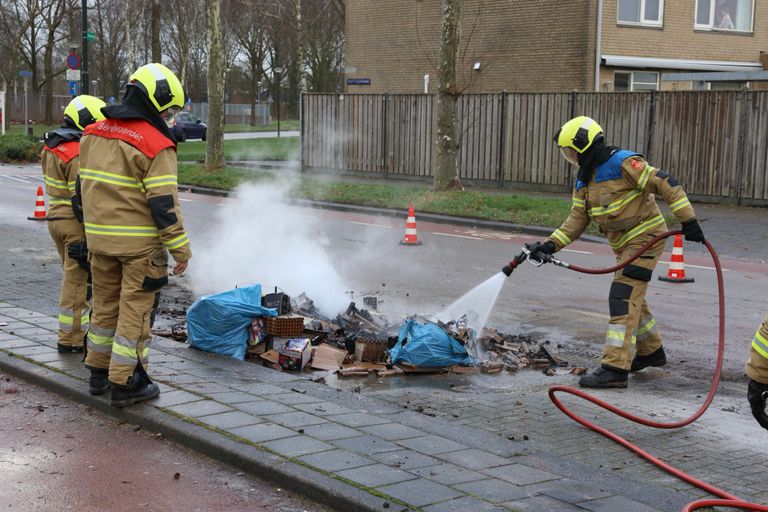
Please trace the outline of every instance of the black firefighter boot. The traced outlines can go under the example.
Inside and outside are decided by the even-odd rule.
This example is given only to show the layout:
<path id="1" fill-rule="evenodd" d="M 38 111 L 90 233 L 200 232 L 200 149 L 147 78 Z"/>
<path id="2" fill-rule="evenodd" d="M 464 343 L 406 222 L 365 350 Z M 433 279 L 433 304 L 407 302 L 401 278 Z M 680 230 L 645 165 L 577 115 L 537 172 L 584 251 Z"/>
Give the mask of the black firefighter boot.
<path id="1" fill-rule="evenodd" d="M 663 347 L 659 347 L 658 349 L 650 354 L 644 355 L 636 355 L 632 362 L 630 371 L 635 372 L 650 366 L 657 367 L 664 366 L 667 361 Z"/>
<path id="2" fill-rule="evenodd" d="M 113 383 L 111 398 L 111 405 L 120 408 L 154 398 L 158 396 L 160 392 L 158 385 L 152 382 L 140 363 L 139 363 L 125 386 L 117 385 Z"/>
<path id="3" fill-rule="evenodd" d="M 89 368 L 90 372 L 89 383 L 89 392 L 93 395 L 100 395 L 106 393 L 111 388 L 111 384 L 108 378 L 108 369 L 99 369 Z"/>
<path id="4" fill-rule="evenodd" d="M 628 371 L 607 365 L 602 365 L 591 374 L 582 376 L 579 380 L 579 386 L 587 388 L 627 388 L 628 384 Z"/>

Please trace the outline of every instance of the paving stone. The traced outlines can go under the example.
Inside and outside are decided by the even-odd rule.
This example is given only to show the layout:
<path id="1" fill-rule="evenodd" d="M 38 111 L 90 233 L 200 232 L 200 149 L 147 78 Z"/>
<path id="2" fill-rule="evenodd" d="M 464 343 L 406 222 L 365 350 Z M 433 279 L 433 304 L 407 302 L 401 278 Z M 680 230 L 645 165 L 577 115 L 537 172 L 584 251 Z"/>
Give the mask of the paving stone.
<path id="1" fill-rule="evenodd" d="M 258 383 L 249 384 L 238 386 L 238 390 L 242 391 L 259 396 L 264 395 L 285 394 L 286 389 L 276 386 L 270 384 Z"/>
<path id="2" fill-rule="evenodd" d="M 228 429 L 265 422 L 264 420 L 240 411 L 231 411 L 229 412 L 202 417 L 200 420 L 209 425 L 223 429 Z"/>
<path id="3" fill-rule="evenodd" d="M 398 451 L 400 447 L 390 442 L 375 436 L 365 435 L 362 436 L 336 440 L 332 443 L 342 448 L 358 453 L 366 455 L 390 451 Z"/>
<path id="4" fill-rule="evenodd" d="M 390 441 L 393 441 L 410 438 L 424 436 L 425 432 L 397 423 L 386 423 L 386 424 L 367 426 L 360 428 L 369 433 L 383 438 Z"/>
<path id="5" fill-rule="evenodd" d="M 282 455 L 289 457 L 296 457 L 313 453 L 330 451 L 334 449 L 333 445 L 317 440 L 305 435 L 299 435 L 293 437 L 267 442 L 264 446 Z"/>
<path id="6" fill-rule="evenodd" d="M 51 331 L 30 325 L 29 326 L 12 329 L 13 334 L 23 337 L 35 335 L 50 335 Z M 11 329 L 6 328 L 10 333 Z"/>
<path id="7" fill-rule="evenodd" d="M 270 423 L 264 423 L 236 428 L 226 430 L 232 433 L 253 442 L 257 443 L 289 437 L 295 437 L 297 433 L 294 431 L 281 426 Z"/>
<path id="8" fill-rule="evenodd" d="M 15 349 L 22 347 L 39 346 L 39 344 L 33 341 L 27 339 L 9 335 L 8 338 L 0 341 L 0 349 L 4 349 L 8 350 Z"/>
<path id="9" fill-rule="evenodd" d="M 234 404 L 246 402 L 250 402 L 260 400 L 259 398 L 251 394 L 239 391 L 227 391 L 229 392 L 217 393 L 204 393 L 212 399 L 218 402 L 229 404 Z"/>
<path id="10" fill-rule="evenodd" d="M 375 464 L 376 462 L 345 450 L 334 450 L 300 457 L 299 460 L 325 471 L 334 472 Z"/>
<path id="11" fill-rule="evenodd" d="M 557 475 L 539 470 L 523 464 L 511 464 L 513 465 L 499 467 L 481 471 L 484 473 L 517 485 L 526 485 L 561 478 Z"/>
<path id="12" fill-rule="evenodd" d="M 320 416 L 325 416 L 355 413 L 356 411 L 336 404 L 331 402 L 315 402 L 313 403 L 307 403 L 294 405 L 295 408 L 313 415 Z"/>
<path id="13" fill-rule="evenodd" d="M 583 501 L 592 500 L 608 497 L 614 495 L 612 493 L 588 486 L 581 483 L 565 479 L 560 479 L 525 486 L 531 493 L 539 493 L 548 496 L 557 500 L 573 504 Z"/>
<path id="14" fill-rule="evenodd" d="M 379 491 L 417 507 L 422 507 L 431 504 L 463 496 L 464 494 L 456 490 L 438 483 L 423 479 L 417 479 L 386 486 L 379 488 Z"/>
<path id="15" fill-rule="evenodd" d="M 258 401 L 234 404 L 234 407 L 251 414 L 262 416 L 285 413 L 296 411 L 290 407 L 268 400 L 258 400 Z"/>
<path id="16" fill-rule="evenodd" d="M 433 435 L 426 436 L 397 441 L 399 445 L 430 455 L 466 449 L 468 447 L 442 437 Z"/>
<path id="17" fill-rule="evenodd" d="M 445 463 L 437 465 L 410 469 L 409 471 L 421 477 L 436 481 L 441 484 L 450 485 L 485 479 L 487 478 L 487 475 L 451 464 Z"/>
<path id="18" fill-rule="evenodd" d="M 310 436 L 321 440 L 327 441 L 359 436 L 363 434 L 362 432 L 354 429 L 331 422 L 309 426 L 304 429 L 305 433 Z"/>
<path id="19" fill-rule="evenodd" d="M 49 347 L 35 343 L 34 345 L 29 346 L 25 346 L 13 349 L 12 352 L 19 355 L 25 356 L 29 356 L 39 354 L 54 353 L 58 353 Z"/>
<path id="20" fill-rule="evenodd" d="M 197 402 L 202 400 L 202 398 L 196 395 L 180 390 L 172 391 L 166 393 L 161 390 L 161 393 L 157 400 L 153 401 L 152 404 L 158 407 L 163 407 L 163 408 L 175 406 L 192 402 Z"/>
<path id="21" fill-rule="evenodd" d="M 594 512 L 614 512 L 618 511 L 625 512 L 659 512 L 659 509 L 653 508 L 623 496 L 610 496 L 612 497 L 578 503 L 578 507 Z"/>
<path id="22" fill-rule="evenodd" d="M 231 411 L 233 410 L 232 408 L 214 401 L 206 399 L 194 402 L 177 405 L 168 407 L 169 410 L 182 415 L 195 418 L 205 416 Z"/>
<path id="23" fill-rule="evenodd" d="M 316 402 L 322 402 L 322 400 L 312 396 L 305 394 L 290 392 L 291 393 L 286 393 L 271 395 L 270 394 L 269 399 L 274 401 L 280 403 L 288 405 L 300 404 L 304 404 Z"/>
<path id="24" fill-rule="evenodd" d="M 389 421 L 373 415 L 365 413 L 352 413 L 354 414 L 337 415 L 333 417 L 333 421 L 352 427 L 359 427 L 380 424 L 389 422 Z"/>
<path id="25" fill-rule="evenodd" d="M 336 472 L 337 475 L 368 487 L 375 487 L 404 481 L 415 478 L 415 475 L 380 464 L 376 464 L 368 466 Z"/>
<path id="26" fill-rule="evenodd" d="M 454 488 L 494 503 L 500 503 L 517 499 L 528 497 L 529 493 L 522 487 L 497 479 L 483 480 L 453 485 Z"/>
<path id="27" fill-rule="evenodd" d="M 220 384 L 209 382 L 201 382 L 199 383 L 193 383 L 186 386 L 190 391 L 195 392 L 201 394 L 209 395 L 213 393 L 222 393 L 232 391 L 229 387 Z"/>
<path id="28" fill-rule="evenodd" d="M 302 412 L 290 412 L 281 414 L 271 415 L 266 417 L 269 421 L 289 427 L 302 427 L 324 423 L 328 420 L 313 415 Z"/>
<path id="29" fill-rule="evenodd" d="M 465 496 L 459 498 L 429 506 L 423 509 L 426 512 L 506 512 L 506 509 L 490 503 L 482 501 L 472 497 Z"/>
<path id="30" fill-rule="evenodd" d="M 190 384 L 194 384 L 199 382 L 199 378 L 195 376 L 179 371 L 176 373 L 157 377 L 157 380 L 171 384 L 181 386 L 186 386 Z"/>
<path id="31" fill-rule="evenodd" d="M 438 458 L 444 459 L 459 466 L 471 469 L 485 469 L 509 464 L 510 460 L 478 449 L 468 449 L 439 454 Z"/>
<path id="32" fill-rule="evenodd" d="M 397 450 L 399 451 L 386 452 L 371 454 L 372 458 L 386 465 L 402 469 L 409 469 L 438 465 L 441 461 L 432 457 L 410 450 Z"/>
<path id="33" fill-rule="evenodd" d="M 576 512 L 585 510 L 568 503 L 544 496 L 537 496 L 514 501 L 502 504 L 506 507 L 514 511 L 525 512 Z"/>
<path id="34" fill-rule="evenodd" d="M 60 354 L 56 351 L 44 353 L 39 354 L 35 354 L 28 356 L 31 359 L 40 363 L 45 363 L 58 362 L 62 361 L 62 354 Z M 82 357 L 82 355 L 79 356 Z"/>

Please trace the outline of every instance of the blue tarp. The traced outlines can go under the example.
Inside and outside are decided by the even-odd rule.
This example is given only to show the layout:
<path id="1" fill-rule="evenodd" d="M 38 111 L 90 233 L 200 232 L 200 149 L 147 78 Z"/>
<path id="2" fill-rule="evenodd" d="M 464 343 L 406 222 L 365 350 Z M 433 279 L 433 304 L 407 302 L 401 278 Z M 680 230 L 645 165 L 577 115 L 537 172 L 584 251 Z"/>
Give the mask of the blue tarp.
<path id="1" fill-rule="evenodd" d="M 254 318 L 261 316 L 277 316 L 277 310 L 261 307 L 261 288 L 260 283 L 215 294 L 199 297 L 190 307 L 187 312 L 188 336 L 188 344 L 192 347 L 202 350 L 221 354 L 243 360 L 246 352 L 248 340 L 248 327 Z"/>
<path id="2" fill-rule="evenodd" d="M 465 347 L 449 335 L 436 324 L 432 323 L 421 324 L 410 318 L 400 329 L 397 344 L 389 352 L 393 364 L 401 362 L 424 368 L 434 368 L 451 366 L 456 364 L 461 365 L 471 365 L 475 363 L 474 359 L 469 355 Z"/>

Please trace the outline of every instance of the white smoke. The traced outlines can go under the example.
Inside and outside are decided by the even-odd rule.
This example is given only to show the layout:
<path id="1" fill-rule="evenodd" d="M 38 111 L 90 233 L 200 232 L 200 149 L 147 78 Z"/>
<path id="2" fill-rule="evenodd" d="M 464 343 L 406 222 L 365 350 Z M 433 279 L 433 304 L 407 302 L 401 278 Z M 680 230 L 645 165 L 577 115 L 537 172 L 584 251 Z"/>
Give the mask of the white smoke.
<path id="1" fill-rule="evenodd" d="M 320 242 L 318 220 L 309 215 L 311 211 L 290 206 L 285 199 L 288 184 L 248 184 L 239 186 L 227 206 L 221 206 L 211 232 L 207 233 L 201 243 L 194 245 L 194 256 L 189 272 L 195 294 L 208 294 L 260 282 L 264 293 L 270 292 L 276 286 L 293 297 L 304 291 L 324 315 L 332 317 L 347 307 L 349 299 L 345 294 L 346 287 Z"/>

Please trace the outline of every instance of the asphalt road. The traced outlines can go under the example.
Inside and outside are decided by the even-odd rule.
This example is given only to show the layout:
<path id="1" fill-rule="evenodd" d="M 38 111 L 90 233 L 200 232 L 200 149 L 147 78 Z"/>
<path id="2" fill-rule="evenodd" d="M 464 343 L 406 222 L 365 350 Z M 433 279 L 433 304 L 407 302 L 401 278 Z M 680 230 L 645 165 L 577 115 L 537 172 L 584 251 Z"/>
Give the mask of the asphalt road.
<path id="1" fill-rule="evenodd" d="M 0 502 L 5 510 L 75 510 L 84 512 L 97 511 L 226 511 L 283 512 L 322 511 L 326 508 L 303 500 L 170 442 L 161 436 L 107 416 L 25 382 L 0 373 L 0 435 L 4 439 L 0 446 Z"/>

